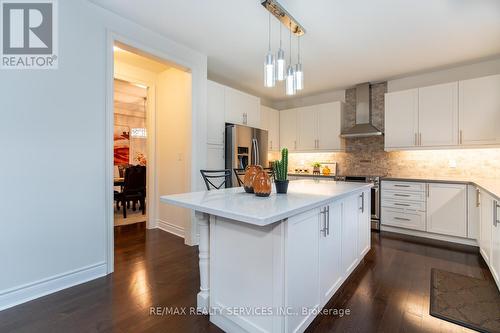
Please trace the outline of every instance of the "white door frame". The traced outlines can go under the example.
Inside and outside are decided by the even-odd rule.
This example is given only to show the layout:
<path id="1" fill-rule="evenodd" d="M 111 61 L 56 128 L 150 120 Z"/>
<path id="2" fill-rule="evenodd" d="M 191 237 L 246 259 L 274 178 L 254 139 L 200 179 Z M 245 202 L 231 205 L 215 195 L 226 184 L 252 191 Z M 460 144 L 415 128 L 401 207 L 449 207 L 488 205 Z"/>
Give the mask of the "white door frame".
<path id="1" fill-rule="evenodd" d="M 199 148 L 206 146 L 206 126 L 200 126 L 206 122 L 206 65 L 197 63 L 188 53 L 171 45 L 167 45 L 170 55 L 152 46 L 146 45 L 134 39 L 123 36 L 108 29 L 106 40 L 106 77 L 105 148 L 105 185 L 106 211 L 105 221 L 107 274 L 114 272 L 114 213 L 113 182 L 114 174 L 113 151 L 114 113 L 114 66 L 113 45 L 117 42 L 127 45 L 142 52 L 186 68 L 192 72 L 192 87 L 191 91 L 192 105 L 192 125 L 191 160 L 191 190 L 199 190 L 202 182 L 196 179 L 200 170 L 206 166 L 206 153 Z M 185 244 L 190 245 L 198 245 L 196 218 L 193 212 L 191 218 L 185 229 Z M 154 202 L 151 198 L 156 198 L 161 194 L 153 192 L 149 201 Z M 157 211 L 156 207 L 152 206 L 152 211 Z M 150 226 L 156 225 L 156 221 L 152 224 Z M 157 182 L 155 172 L 155 183 Z"/>

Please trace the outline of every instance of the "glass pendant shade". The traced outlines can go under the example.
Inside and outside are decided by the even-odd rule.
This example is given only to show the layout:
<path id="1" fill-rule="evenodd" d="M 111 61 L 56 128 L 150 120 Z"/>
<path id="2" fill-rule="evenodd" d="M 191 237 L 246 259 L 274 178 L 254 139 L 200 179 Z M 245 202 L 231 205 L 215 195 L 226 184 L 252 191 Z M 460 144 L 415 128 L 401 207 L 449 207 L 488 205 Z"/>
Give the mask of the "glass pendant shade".
<path id="1" fill-rule="evenodd" d="M 267 87 L 274 87 L 275 85 L 275 64 L 274 55 L 270 52 L 266 55 L 265 59 L 264 68 L 264 86 Z"/>
<path id="2" fill-rule="evenodd" d="M 296 90 L 302 90 L 304 87 L 304 75 L 301 62 L 300 64 L 299 62 L 296 66 L 294 74 L 295 78 L 295 82 Z"/>
<path id="3" fill-rule="evenodd" d="M 276 66 L 276 80 L 281 81 L 285 80 L 286 74 L 286 69 L 285 54 L 284 50 L 280 48 L 278 51 L 277 55 Z"/>
<path id="4" fill-rule="evenodd" d="M 294 70 L 292 66 L 288 66 L 288 68 L 285 83 L 286 88 L 285 91 L 286 95 L 295 95 L 296 91 L 295 80 Z"/>

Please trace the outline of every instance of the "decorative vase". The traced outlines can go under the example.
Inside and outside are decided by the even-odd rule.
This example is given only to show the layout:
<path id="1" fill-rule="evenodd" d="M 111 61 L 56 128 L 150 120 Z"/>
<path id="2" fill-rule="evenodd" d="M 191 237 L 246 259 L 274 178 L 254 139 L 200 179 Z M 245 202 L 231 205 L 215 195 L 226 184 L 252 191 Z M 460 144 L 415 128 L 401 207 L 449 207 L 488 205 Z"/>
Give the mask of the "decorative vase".
<path id="1" fill-rule="evenodd" d="M 322 171 L 323 175 L 327 176 L 330 175 L 331 171 L 329 167 L 327 166 L 325 166 Z"/>
<path id="2" fill-rule="evenodd" d="M 290 180 L 275 180 L 276 192 L 279 194 L 286 194 L 287 192 L 289 181 Z"/>
<path id="3" fill-rule="evenodd" d="M 254 193 L 253 184 L 254 178 L 257 174 L 259 172 L 263 170 L 261 166 L 259 165 L 250 165 L 246 167 L 243 183 L 243 185 L 245 192 L 250 193 Z"/>
<path id="4" fill-rule="evenodd" d="M 261 170 L 255 175 L 253 183 L 253 190 L 256 195 L 257 196 L 262 197 L 266 197 L 270 195 L 272 186 L 271 185 L 271 181 L 269 176 L 267 172 L 263 170 Z"/>

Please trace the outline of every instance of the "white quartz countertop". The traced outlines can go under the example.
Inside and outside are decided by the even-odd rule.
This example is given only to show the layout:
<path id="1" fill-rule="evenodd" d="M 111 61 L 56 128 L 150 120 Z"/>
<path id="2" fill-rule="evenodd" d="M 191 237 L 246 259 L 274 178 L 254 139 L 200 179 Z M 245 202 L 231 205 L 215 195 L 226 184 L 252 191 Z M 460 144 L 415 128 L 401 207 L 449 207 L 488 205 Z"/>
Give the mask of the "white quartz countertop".
<path id="1" fill-rule="evenodd" d="M 362 183 L 354 183 L 319 180 L 305 179 L 303 180 L 290 181 L 287 194 L 276 194 L 274 186 L 270 197 L 258 197 L 253 194 L 245 193 L 242 187 L 231 188 L 218 190 L 194 192 L 161 196 L 160 202 L 178 206 L 255 225 L 264 226 L 321 206 L 338 198 L 370 188 L 372 184 Z"/>
<path id="2" fill-rule="evenodd" d="M 469 184 L 477 186 L 481 188 L 495 197 L 500 200 L 500 179 L 474 178 L 446 177 L 385 177 L 381 180 L 394 181 L 399 181 L 422 182 L 431 182 L 454 183 L 458 183 Z"/>

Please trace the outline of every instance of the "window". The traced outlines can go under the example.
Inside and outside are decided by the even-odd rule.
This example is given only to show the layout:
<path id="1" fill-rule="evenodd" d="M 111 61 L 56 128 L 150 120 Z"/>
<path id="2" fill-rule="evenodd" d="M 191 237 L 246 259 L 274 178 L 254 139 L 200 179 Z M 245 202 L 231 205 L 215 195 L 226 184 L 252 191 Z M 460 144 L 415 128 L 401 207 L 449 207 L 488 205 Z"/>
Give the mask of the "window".
<path id="1" fill-rule="evenodd" d="M 145 138 L 147 137 L 147 133 L 146 128 L 131 128 L 131 137 L 138 138 Z"/>

